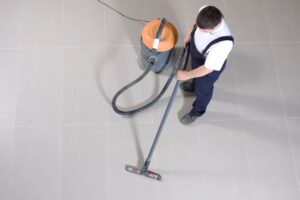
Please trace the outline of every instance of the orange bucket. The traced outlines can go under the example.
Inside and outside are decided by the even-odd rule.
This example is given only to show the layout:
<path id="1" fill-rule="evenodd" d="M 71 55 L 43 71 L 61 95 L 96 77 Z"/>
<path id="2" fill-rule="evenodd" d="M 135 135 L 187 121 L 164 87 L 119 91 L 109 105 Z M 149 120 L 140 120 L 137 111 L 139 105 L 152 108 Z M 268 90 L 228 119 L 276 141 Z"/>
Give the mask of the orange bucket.
<path id="1" fill-rule="evenodd" d="M 173 24 L 168 21 L 167 21 L 162 31 L 159 42 L 157 50 L 159 52 L 165 52 L 170 50 L 175 47 L 176 44 L 178 39 L 178 34 L 176 29 Z M 152 49 L 154 43 L 155 37 L 161 22 L 161 19 L 155 19 L 146 24 L 143 29 L 141 37 L 142 37 L 142 41 L 145 45 L 147 48 Z"/>

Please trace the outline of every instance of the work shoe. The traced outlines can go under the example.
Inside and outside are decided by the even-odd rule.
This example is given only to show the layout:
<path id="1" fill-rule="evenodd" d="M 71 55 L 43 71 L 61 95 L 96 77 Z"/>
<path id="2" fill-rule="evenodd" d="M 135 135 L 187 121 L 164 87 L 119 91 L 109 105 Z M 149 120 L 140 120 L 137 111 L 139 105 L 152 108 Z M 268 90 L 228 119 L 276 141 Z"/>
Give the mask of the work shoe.
<path id="1" fill-rule="evenodd" d="M 198 117 L 196 116 L 191 116 L 190 113 L 188 113 L 184 115 L 180 120 L 180 122 L 184 125 L 188 125 L 193 123 Z"/>
<path id="2" fill-rule="evenodd" d="M 183 90 L 185 92 L 192 94 L 194 94 L 195 90 L 194 85 L 192 82 L 182 82 L 180 85 L 181 90 Z"/>

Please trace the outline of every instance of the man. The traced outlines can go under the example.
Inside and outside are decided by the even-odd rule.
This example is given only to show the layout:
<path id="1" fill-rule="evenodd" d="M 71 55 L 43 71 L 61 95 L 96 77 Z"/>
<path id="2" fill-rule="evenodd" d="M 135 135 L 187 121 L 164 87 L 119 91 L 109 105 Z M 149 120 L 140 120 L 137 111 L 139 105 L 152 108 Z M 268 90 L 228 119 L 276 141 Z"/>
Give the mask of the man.
<path id="1" fill-rule="evenodd" d="M 223 15 L 219 9 L 213 6 L 204 6 L 200 8 L 196 21 L 196 22 L 188 32 L 184 40 L 185 46 L 189 43 L 191 59 L 192 70 L 188 71 L 178 71 L 176 76 L 178 80 L 193 80 L 189 82 L 183 82 L 180 86 L 183 91 L 191 93 L 192 92 L 196 94 L 196 100 L 194 101 L 192 110 L 183 116 L 180 120 L 182 124 L 187 125 L 193 123 L 196 119 L 204 114 L 213 94 L 214 84 L 224 69 L 226 64 L 226 60 L 233 46 L 233 38 L 227 25 L 223 18 Z"/>

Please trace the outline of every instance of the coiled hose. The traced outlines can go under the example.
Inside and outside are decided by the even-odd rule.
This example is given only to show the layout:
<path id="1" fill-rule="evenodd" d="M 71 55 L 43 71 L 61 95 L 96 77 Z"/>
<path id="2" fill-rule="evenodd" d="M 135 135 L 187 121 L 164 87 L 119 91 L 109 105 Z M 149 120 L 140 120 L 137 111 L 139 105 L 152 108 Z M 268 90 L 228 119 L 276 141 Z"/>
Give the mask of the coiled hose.
<path id="1" fill-rule="evenodd" d="M 118 91 L 114 96 L 112 100 L 112 104 L 113 110 L 117 113 L 121 115 L 133 115 L 144 110 L 145 110 L 151 106 L 159 100 L 164 94 L 169 86 L 177 71 L 182 69 L 186 67 L 188 60 L 189 55 L 189 51 L 188 46 L 183 49 L 183 50 L 179 59 L 176 64 L 177 67 L 174 67 L 169 77 L 159 95 L 150 102 L 145 105 L 142 106 L 133 110 L 129 110 L 127 111 L 121 110 L 116 106 L 116 102 L 118 98 L 123 92 L 131 87 L 143 79 L 150 71 L 155 61 L 151 61 L 146 67 L 146 69 L 143 74 L 142 74 L 136 79 L 125 86 Z"/>

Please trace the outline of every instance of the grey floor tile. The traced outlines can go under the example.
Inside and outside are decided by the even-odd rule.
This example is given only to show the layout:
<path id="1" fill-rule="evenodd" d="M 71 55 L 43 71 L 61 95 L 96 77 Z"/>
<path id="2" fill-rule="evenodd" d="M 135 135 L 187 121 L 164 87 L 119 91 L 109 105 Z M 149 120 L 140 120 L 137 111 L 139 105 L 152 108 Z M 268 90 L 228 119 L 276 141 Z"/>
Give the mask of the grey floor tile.
<path id="1" fill-rule="evenodd" d="M 292 158 L 288 137 L 287 129 L 283 119 L 272 119 L 270 120 L 261 120 L 245 121 L 244 125 L 244 129 L 247 152 L 249 162 L 250 174 L 252 184 L 254 199 L 260 200 L 267 199 L 272 199 L 276 200 L 283 199 L 300 199 L 300 194 L 297 187 L 297 183 L 294 164 Z"/>
<path id="2" fill-rule="evenodd" d="M 62 0 L 46 1 L 39 1 L 30 0 L 26 1 L 22 1 L 21 22 L 21 46 L 57 46 L 61 44 L 62 24 Z"/>
<path id="3" fill-rule="evenodd" d="M 140 42 L 140 36 L 143 29 L 144 23 L 142 22 L 138 22 L 126 19 L 110 9 L 105 8 L 104 13 L 105 11 L 105 44 L 110 45 L 138 45 Z M 144 11 L 144 1 L 140 1 L 130 0 L 124 1 L 112 0 L 108 2 L 108 4 L 121 12 L 126 16 L 143 20 L 147 20 Z"/>
<path id="4" fill-rule="evenodd" d="M 0 126 L 12 127 L 14 124 L 14 120 L 16 108 L 17 77 L 18 73 L 19 65 L 19 54 L 17 50 L 0 50 Z"/>
<path id="5" fill-rule="evenodd" d="M 64 0 L 63 3 L 64 7 L 63 14 L 63 45 L 103 45 L 105 40 L 104 17 L 105 14 L 104 7 L 97 2 L 97 0 L 87 0 L 89 1 L 81 0 Z"/>
<path id="6" fill-rule="evenodd" d="M 64 124 L 92 124 L 96 123 L 104 124 L 107 120 L 107 112 L 110 102 L 104 90 L 107 86 L 104 80 L 107 76 L 103 71 L 106 65 L 102 58 L 105 48 L 99 47 L 95 48 L 66 48 L 64 51 L 63 86 L 63 120 Z"/>
<path id="7" fill-rule="evenodd" d="M 14 132 L 13 128 L 2 128 L 1 126 L 0 131 L 0 164 L 1 162 L 0 169 L 0 178 L 1 176 L 0 183 L 0 199 L 3 200 L 7 200 L 12 199 L 11 196 L 12 187 L 13 173 L 12 169 L 13 167 L 14 144 Z"/>
<path id="8" fill-rule="evenodd" d="M 264 11 L 263 4 L 263 0 L 256 0 L 252 1 L 242 0 L 243 1 L 235 0 L 225 0 L 226 10 L 228 14 L 225 16 L 225 20 L 228 21 L 229 25 L 236 42 L 264 42 L 268 41 L 268 30 L 266 24 Z M 255 14 L 252 13 L 255 12 Z"/>
<path id="9" fill-rule="evenodd" d="M 11 199 L 19 200 L 44 199 L 59 199 L 60 195 L 60 145 L 61 127 L 18 127 L 15 132 L 14 151 L 13 184 L 11 192 Z"/>
<path id="10" fill-rule="evenodd" d="M 289 0 L 284 2 L 279 0 L 264 0 L 264 6 L 266 18 L 267 25 L 269 32 L 270 41 L 276 42 L 281 41 L 299 41 L 300 29 L 298 24 L 300 17 L 299 9 L 300 7 L 300 2 L 297 0 Z M 278 26 L 279 23 L 282 26 Z"/>
<path id="11" fill-rule="evenodd" d="M 252 199 L 252 191 L 249 176 L 249 172 L 245 148 L 245 144 L 240 120 L 233 120 L 231 121 L 217 122 L 204 122 L 198 126 L 198 130 L 192 129 L 190 134 L 198 134 L 199 138 L 199 162 L 204 175 L 205 188 L 206 199 Z"/>
<path id="12" fill-rule="evenodd" d="M 287 116 L 293 117 L 300 116 L 300 107 L 299 102 L 300 98 L 299 89 L 299 79 L 297 75 L 300 71 L 297 66 L 300 60 L 299 56 L 300 50 L 300 44 L 272 44 L 275 65 L 277 72 L 278 80 L 280 85 L 281 93 L 284 105 L 285 111 Z"/>
<path id="13" fill-rule="evenodd" d="M 20 14 L 20 10 L 21 0 L 2 0 L 0 3 L 0 34 L 0 48 L 15 48 L 19 46 L 19 36 L 20 38 L 19 30 L 20 20 L 21 22 Z"/>
<path id="14" fill-rule="evenodd" d="M 62 74 L 63 54 L 62 50 L 55 48 L 35 48 L 33 49 L 22 49 L 20 57 L 20 68 L 18 78 L 16 121 L 16 125 L 56 125 L 61 124 L 61 114 L 62 96 L 61 92 L 62 88 Z"/>
<path id="15" fill-rule="evenodd" d="M 67 126 L 63 127 L 61 147 L 62 150 L 61 155 L 62 160 L 61 163 L 61 199 L 68 200 L 75 199 L 73 200 L 82 199 L 108 199 L 108 179 L 109 165 L 106 127 L 104 124 L 100 126 Z"/>
<path id="16" fill-rule="evenodd" d="M 157 161 L 157 171 L 163 176 L 163 185 L 159 189 L 159 199 L 204 199 L 205 194 L 204 175 L 201 165 L 200 155 L 202 154 L 198 139 L 198 134 L 194 131 L 177 123 L 169 121 L 164 128 L 154 156 Z"/>
<path id="17" fill-rule="evenodd" d="M 185 199 L 189 199 L 193 200 L 200 199 L 205 199 L 205 191 L 204 193 L 205 188 L 203 178 L 201 172 L 193 171 L 192 170 L 188 173 L 183 172 L 184 170 L 169 169 L 167 170 L 168 169 L 161 171 L 162 174 L 164 179 L 162 183 L 159 187 L 159 193 L 158 195 L 160 200 L 175 199 L 173 200 Z"/>
<path id="18" fill-rule="evenodd" d="M 282 106 L 280 94 L 275 68 L 273 61 L 271 48 L 265 44 L 254 44 L 252 45 L 236 45 L 234 50 L 232 54 L 233 62 L 236 74 L 238 94 L 241 106 L 242 117 L 247 118 L 255 118 L 278 117 L 283 116 Z"/>
<path id="19" fill-rule="evenodd" d="M 290 118 L 292 119 L 288 119 L 288 127 L 289 131 L 290 141 L 291 152 L 294 160 L 296 171 L 297 179 L 298 183 L 298 187 L 299 189 L 300 179 L 300 156 L 299 158 L 300 152 L 300 129 L 299 124 L 300 119 L 298 118 Z"/>
<path id="20" fill-rule="evenodd" d="M 159 182 L 145 177 L 126 172 L 125 169 L 125 164 L 141 167 L 145 158 L 146 158 L 153 138 L 153 131 L 152 124 L 137 123 L 133 121 L 129 123 L 110 124 L 108 129 L 109 141 L 109 156 L 110 160 L 109 171 L 109 181 L 110 185 L 109 192 L 110 199 L 141 199 L 139 198 L 148 199 L 157 199 L 157 194 L 158 192 L 156 187 Z M 151 170 L 155 171 L 155 160 L 153 160 L 150 165 Z"/>

